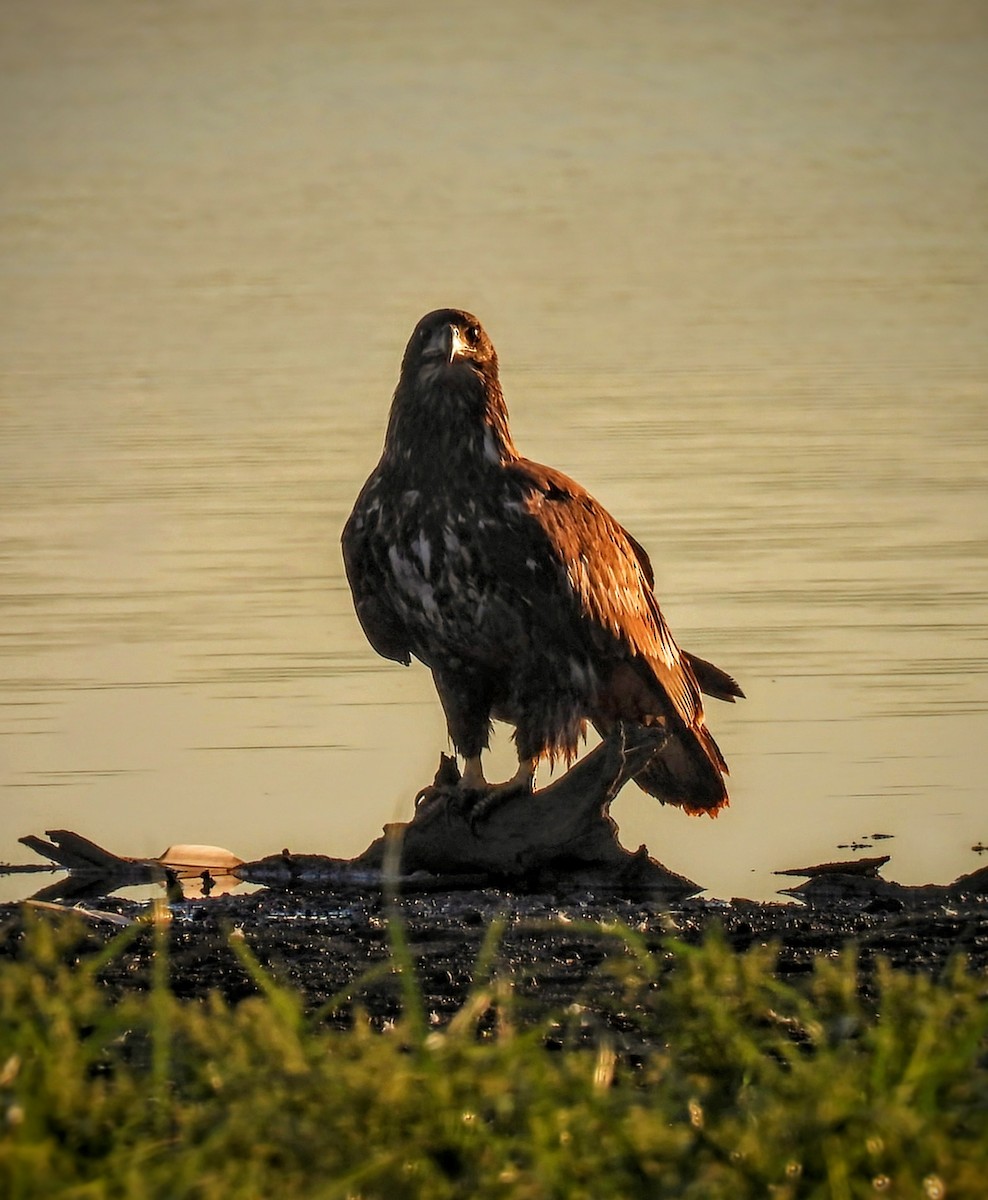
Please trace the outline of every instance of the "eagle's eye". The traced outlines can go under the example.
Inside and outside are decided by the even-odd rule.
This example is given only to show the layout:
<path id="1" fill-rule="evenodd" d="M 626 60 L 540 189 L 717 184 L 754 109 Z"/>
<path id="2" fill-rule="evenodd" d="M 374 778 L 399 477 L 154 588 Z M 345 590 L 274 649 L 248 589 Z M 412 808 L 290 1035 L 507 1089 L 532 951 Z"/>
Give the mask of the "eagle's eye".
<path id="1" fill-rule="evenodd" d="M 476 346 L 479 341 L 480 335 L 480 328 L 476 325 L 470 325 L 465 330 L 465 337 L 468 343 L 472 346 Z"/>

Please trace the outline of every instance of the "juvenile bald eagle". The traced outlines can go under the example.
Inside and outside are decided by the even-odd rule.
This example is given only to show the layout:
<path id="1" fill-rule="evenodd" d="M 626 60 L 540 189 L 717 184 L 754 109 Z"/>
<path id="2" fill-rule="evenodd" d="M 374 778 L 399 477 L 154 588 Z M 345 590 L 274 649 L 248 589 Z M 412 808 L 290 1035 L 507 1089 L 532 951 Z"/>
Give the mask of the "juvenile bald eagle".
<path id="1" fill-rule="evenodd" d="M 465 759 L 461 788 L 491 794 L 480 763 L 495 718 L 514 724 L 519 772 L 499 790 L 533 789 L 536 765 L 543 756 L 573 760 L 589 720 L 604 735 L 620 720 L 665 727 L 665 744 L 635 778 L 645 791 L 690 813 L 714 813 L 727 802 L 726 764 L 704 721 L 701 691 L 730 702 L 743 694 L 734 679 L 713 665 L 679 649 L 664 621 L 653 591 L 653 572 L 644 549 L 584 488 L 558 471 L 521 457 L 511 438 L 494 347 L 476 317 L 459 309 L 442 309 L 426 314 L 417 325 L 405 350 L 381 459 L 362 489 L 342 534 L 343 556 L 359 622 L 375 651 L 407 666 L 413 656 L 431 669 L 455 750 Z"/>

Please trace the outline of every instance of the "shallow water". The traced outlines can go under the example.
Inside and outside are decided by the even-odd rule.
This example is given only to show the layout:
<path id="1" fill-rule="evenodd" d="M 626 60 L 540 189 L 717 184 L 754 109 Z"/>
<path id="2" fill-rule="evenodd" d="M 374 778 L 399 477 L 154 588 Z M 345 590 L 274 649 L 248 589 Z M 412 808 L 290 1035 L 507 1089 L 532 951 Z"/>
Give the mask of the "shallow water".
<path id="1" fill-rule="evenodd" d="M 497 344 L 517 442 L 587 484 L 651 551 L 664 610 L 680 642 L 736 673 L 750 699 L 733 708 L 711 702 L 710 723 L 732 767 L 732 807 L 715 822 L 689 819 L 628 787 L 614 806 L 624 837 L 720 895 L 771 896 L 774 869 L 853 854 L 837 847 L 877 832 L 902 882 L 946 881 L 979 865 L 971 845 L 988 839 L 980 758 L 988 708 L 988 354 L 985 334 L 988 32 L 979 3 L 809 5 L 797 20 L 786 5 L 504 4 L 483 19 L 430 2 L 408 10 L 383 4 L 43 5 L 11 0 L 0 14 L 2 144 L 0 386 L 0 807 L 0 859 L 26 859 L 18 835 L 71 827 L 124 854 L 157 854 L 172 842 L 217 842 L 246 859 L 281 849 L 351 855 L 410 807 L 446 739 L 425 669 L 402 670 L 373 656 L 352 615 L 336 544 L 343 519 L 378 453 L 400 354 L 417 316 L 438 304 L 463 304 L 480 314 Z M 22 894 L 31 884 L 0 880 L 0 899 Z"/>

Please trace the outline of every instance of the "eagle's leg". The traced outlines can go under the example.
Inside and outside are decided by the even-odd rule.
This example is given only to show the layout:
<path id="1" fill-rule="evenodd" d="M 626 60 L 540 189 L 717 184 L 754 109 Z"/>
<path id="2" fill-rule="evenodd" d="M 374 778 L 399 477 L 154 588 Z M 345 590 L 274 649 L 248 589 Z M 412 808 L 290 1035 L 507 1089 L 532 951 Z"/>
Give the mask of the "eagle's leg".
<path id="1" fill-rule="evenodd" d="M 433 667 L 433 678 L 446 718 L 448 734 L 456 752 L 464 759 L 464 769 L 457 784 L 447 790 L 447 799 L 455 798 L 461 807 L 474 800 L 478 794 L 486 794 L 490 787 L 483 773 L 481 758 L 483 750 L 488 749 L 491 732 L 491 712 L 493 692 L 490 680 L 482 673 L 446 663 L 441 667 Z"/>
<path id="2" fill-rule="evenodd" d="M 460 787 L 464 792 L 471 793 L 476 797 L 469 813 L 469 825 L 476 834 L 478 825 L 495 809 L 508 800 L 523 794 L 531 795 L 534 790 L 535 776 L 538 758 L 520 758 L 517 771 L 510 779 L 498 784 L 489 784 L 484 777 L 480 756 L 466 760 Z"/>
<path id="3" fill-rule="evenodd" d="M 458 805 L 471 812 L 471 823 L 492 807 L 516 794 L 532 792 L 538 755 L 527 746 L 518 748 L 519 762 L 518 771 L 504 783 L 491 784 L 485 777 L 482 762 L 482 752 L 488 748 L 491 734 L 491 715 L 497 692 L 496 682 L 487 672 L 471 670 L 458 663 L 454 669 L 447 663 L 440 668 L 433 668 L 433 675 L 446 717 L 449 735 L 456 750 L 464 761 L 464 768 L 456 789 Z"/>
<path id="4" fill-rule="evenodd" d="M 476 791 L 486 791 L 489 786 L 483 771 L 481 754 L 466 758 L 461 776 L 460 786 L 467 790 Z"/>
<path id="5" fill-rule="evenodd" d="M 516 793 L 533 791 L 538 758 L 520 758 L 517 772 L 504 783 L 492 784 L 487 781 L 483 771 L 481 756 L 479 755 L 466 758 L 460 786 L 463 790 L 482 792 L 486 797 L 497 794 L 506 797 Z"/>

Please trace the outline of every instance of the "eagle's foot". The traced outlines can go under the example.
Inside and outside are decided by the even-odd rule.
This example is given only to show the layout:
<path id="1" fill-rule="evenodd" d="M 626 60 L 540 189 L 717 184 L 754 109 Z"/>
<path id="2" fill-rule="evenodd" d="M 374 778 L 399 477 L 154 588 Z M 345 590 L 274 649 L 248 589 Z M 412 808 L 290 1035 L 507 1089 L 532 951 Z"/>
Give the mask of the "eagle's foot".
<path id="1" fill-rule="evenodd" d="M 416 817 L 427 815 L 430 810 L 436 807 L 439 803 L 447 800 L 451 794 L 450 790 L 446 788 L 441 788 L 431 785 L 420 790 L 415 797 L 414 804 Z"/>
<path id="2" fill-rule="evenodd" d="M 476 833 L 479 825 L 497 808 L 507 801 L 521 795 L 531 795 L 534 791 L 536 759 L 520 760 L 517 772 L 511 779 L 499 784 L 488 784 L 483 774 L 479 757 L 467 760 L 459 789 L 465 802 L 469 802 L 468 822 L 472 832 Z"/>
<path id="3" fill-rule="evenodd" d="M 491 806 L 488 802 L 490 788 L 480 789 L 459 784 L 433 784 L 422 789 L 415 797 L 416 820 L 428 821 L 441 814 L 447 826 L 452 825 L 454 817 L 467 824 L 472 832 L 476 832 L 475 825 L 477 818 Z"/>
<path id="4" fill-rule="evenodd" d="M 492 785 L 484 792 L 471 792 L 471 805 L 468 815 L 468 823 L 472 832 L 476 834 L 479 826 L 483 824 L 492 812 L 508 801 L 522 794 L 532 795 L 534 788 L 532 784 L 516 783 L 513 779 L 498 785 Z"/>
<path id="5" fill-rule="evenodd" d="M 441 811 L 447 823 L 455 816 L 466 822 L 472 833 L 476 834 L 479 825 L 500 805 L 519 795 L 531 795 L 534 790 L 536 760 L 522 760 L 515 775 L 507 781 L 496 784 L 489 783 L 484 776 L 479 757 L 466 759 L 462 776 L 455 759 L 442 754 L 439 768 L 432 784 L 420 790 L 415 798 L 416 817 L 429 818 Z"/>

